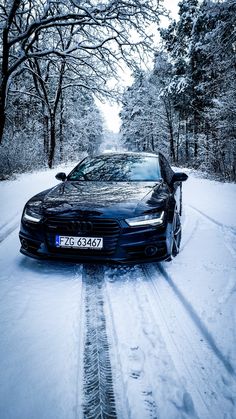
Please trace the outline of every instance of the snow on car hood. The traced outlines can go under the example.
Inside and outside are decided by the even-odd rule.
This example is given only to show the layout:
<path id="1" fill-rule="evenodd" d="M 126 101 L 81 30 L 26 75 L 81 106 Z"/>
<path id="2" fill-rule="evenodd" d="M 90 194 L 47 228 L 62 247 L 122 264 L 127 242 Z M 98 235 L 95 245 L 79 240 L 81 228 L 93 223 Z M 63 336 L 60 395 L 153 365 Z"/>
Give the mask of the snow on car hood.
<path id="1" fill-rule="evenodd" d="M 92 182 L 82 181 L 78 182 L 66 181 L 49 190 L 44 196 L 43 204 L 44 210 L 46 214 L 66 214 L 81 211 L 88 211 L 94 215 L 99 215 L 105 212 L 118 212 L 121 216 L 124 212 L 126 216 L 130 213 L 139 213 L 150 207 L 159 206 L 167 196 L 166 190 L 164 191 L 161 183 L 149 182 Z"/>

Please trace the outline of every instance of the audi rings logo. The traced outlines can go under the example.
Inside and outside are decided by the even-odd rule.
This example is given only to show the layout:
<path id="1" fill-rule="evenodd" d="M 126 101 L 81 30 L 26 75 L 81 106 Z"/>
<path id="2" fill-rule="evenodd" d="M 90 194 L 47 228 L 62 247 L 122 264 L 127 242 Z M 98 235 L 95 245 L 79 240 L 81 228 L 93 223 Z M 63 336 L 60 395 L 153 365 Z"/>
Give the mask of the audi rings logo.
<path id="1" fill-rule="evenodd" d="M 92 232 L 93 230 L 93 226 L 92 222 L 88 221 L 72 221 L 68 223 L 67 227 L 68 231 L 72 232 L 76 232 L 78 234 L 87 234 Z"/>

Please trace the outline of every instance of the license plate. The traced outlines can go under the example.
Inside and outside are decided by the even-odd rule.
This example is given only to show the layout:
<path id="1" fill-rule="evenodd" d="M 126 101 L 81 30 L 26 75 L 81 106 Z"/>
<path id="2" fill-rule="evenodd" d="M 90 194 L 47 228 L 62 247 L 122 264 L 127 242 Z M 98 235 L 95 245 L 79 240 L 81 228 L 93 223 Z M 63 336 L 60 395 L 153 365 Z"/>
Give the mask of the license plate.
<path id="1" fill-rule="evenodd" d="M 95 249 L 102 249 L 103 247 L 103 238 L 93 237 L 84 237 L 64 236 L 56 235 L 56 247 L 71 248 Z"/>

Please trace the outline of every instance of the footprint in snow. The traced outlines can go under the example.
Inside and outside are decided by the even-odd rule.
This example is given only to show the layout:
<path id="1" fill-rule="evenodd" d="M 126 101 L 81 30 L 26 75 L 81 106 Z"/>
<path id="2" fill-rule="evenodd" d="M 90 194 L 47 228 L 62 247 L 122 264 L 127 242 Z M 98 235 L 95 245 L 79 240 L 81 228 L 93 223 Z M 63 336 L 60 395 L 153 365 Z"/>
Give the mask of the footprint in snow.
<path id="1" fill-rule="evenodd" d="M 142 368 L 144 360 L 144 356 L 143 353 L 139 347 L 134 345 L 130 348 L 129 360 L 130 358 L 130 374 L 129 372 L 130 377 L 136 379 L 140 378 L 143 369 Z"/>
<path id="2" fill-rule="evenodd" d="M 194 404 L 191 396 L 188 392 L 184 392 L 182 400 L 182 405 L 177 405 L 177 403 L 173 401 L 173 403 L 175 406 L 179 411 L 183 411 L 188 417 L 196 418 L 198 417 L 195 411 Z"/>

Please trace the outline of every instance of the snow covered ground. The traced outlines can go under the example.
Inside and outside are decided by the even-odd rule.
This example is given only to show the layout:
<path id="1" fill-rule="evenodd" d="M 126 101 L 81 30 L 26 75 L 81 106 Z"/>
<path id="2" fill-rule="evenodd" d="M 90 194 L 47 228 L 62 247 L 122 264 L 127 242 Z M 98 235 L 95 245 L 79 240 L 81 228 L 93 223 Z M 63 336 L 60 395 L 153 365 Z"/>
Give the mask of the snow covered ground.
<path id="1" fill-rule="evenodd" d="M 0 182 L 1 207 L 0 213 L 0 419 L 64 419 L 106 417 L 141 419 L 151 418 L 172 419 L 182 418 L 219 419 L 236 419 L 236 185 L 207 180 L 192 174 L 183 187 L 184 196 L 183 235 L 181 252 L 173 262 L 128 267 L 109 267 L 47 261 L 38 261 L 24 257 L 19 252 L 18 228 L 21 211 L 26 200 L 34 194 L 57 183 L 54 177 L 56 170 L 18 176 L 16 181 Z M 106 414 L 100 416 L 102 409 Z"/>

